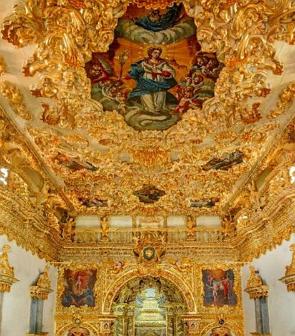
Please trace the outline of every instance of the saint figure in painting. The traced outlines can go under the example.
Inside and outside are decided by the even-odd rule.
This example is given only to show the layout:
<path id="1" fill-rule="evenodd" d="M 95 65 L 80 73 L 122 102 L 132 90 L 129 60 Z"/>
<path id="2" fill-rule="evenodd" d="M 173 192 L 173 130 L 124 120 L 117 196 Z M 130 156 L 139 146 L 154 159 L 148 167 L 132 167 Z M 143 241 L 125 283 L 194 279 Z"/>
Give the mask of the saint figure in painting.
<path id="1" fill-rule="evenodd" d="M 65 289 L 62 298 L 62 305 L 65 307 L 69 307 L 73 305 L 77 307 L 86 306 L 95 307 L 94 286 L 96 279 L 96 270 L 89 270 L 77 271 L 65 270 Z"/>
<path id="2" fill-rule="evenodd" d="M 129 77 L 137 81 L 137 86 L 129 93 L 129 101 L 140 97 L 140 102 L 144 110 L 153 114 L 159 114 L 163 111 L 167 110 L 167 97 L 170 101 L 170 103 L 177 103 L 176 99 L 172 94 L 167 92 L 168 90 L 177 85 L 175 78 L 175 70 L 165 59 L 161 58 L 162 49 L 159 48 L 152 47 L 148 49 L 148 57 L 131 65 L 131 69 L 129 72 Z"/>
<path id="3" fill-rule="evenodd" d="M 220 307 L 226 305 L 233 306 L 237 304 L 237 297 L 234 291 L 234 275 L 233 270 L 230 269 L 226 271 L 221 270 L 217 269 L 218 270 L 203 270 L 204 297 L 204 304 L 207 305 L 219 306 Z"/>
<path id="4" fill-rule="evenodd" d="M 189 109 L 201 109 L 204 102 L 214 96 L 215 83 L 223 66 L 217 59 L 215 54 L 202 51 L 196 36 L 196 27 L 193 19 L 187 15 L 182 4 L 173 3 L 165 8 L 148 10 L 133 4 L 129 5 L 126 14 L 118 20 L 118 24 L 115 30 L 115 38 L 108 51 L 104 53 L 93 53 L 92 58 L 86 65 L 87 76 L 91 79 L 92 87 L 91 98 L 101 103 L 105 111 L 115 111 L 121 114 L 128 125 L 137 130 L 165 130 L 177 123 Z"/>

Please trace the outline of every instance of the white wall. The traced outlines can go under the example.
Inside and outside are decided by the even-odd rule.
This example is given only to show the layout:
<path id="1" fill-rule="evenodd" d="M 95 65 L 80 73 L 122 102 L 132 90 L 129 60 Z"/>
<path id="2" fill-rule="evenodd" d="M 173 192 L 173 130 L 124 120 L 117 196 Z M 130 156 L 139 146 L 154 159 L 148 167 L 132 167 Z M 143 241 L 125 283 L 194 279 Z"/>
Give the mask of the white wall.
<path id="1" fill-rule="evenodd" d="M 262 278 L 269 287 L 269 296 L 268 300 L 271 335 L 274 336 L 291 336 L 295 335 L 295 292 L 287 292 L 286 286 L 280 281 L 278 279 L 284 276 L 285 272 L 285 266 L 290 264 L 292 255 L 289 249 L 290 245 L 295 242 L 295 233 L 288 242 L 286 241 L 274 250 L 269 252 L 257 259 L 254 259 L 251 264 L 259 271 Z M 250 300 L 248 294 L 243 291 L 243 300 L 245 324 L 245 335 L 248 336 L 256 330 L 255 325 L 255 321 L 254 300 Z M 247 280 L 249 276 L 249 271 L 248 266 L 242 267 L 242 281 L 243 289 L 245 289 Z"/>
<path id="2" fill-rule="evenodd" d="M 0 250 L 2 246 L 7 243 L 11 246 L 11 250 L 9 254 L 10 265 L 14 267 L 15 276 L 19 281 L 13 285 L 10 293 L 5 293 L 3 303 L 3 312 L 2 319 L 1 336 L 24 336 L 29 331 L 30 305 L 31 300 L 29 292 L 30 285 L 38 278 L 39 273 L 43 271 L 46 263 L 45 260 L 42 260 L 21 248 L 16 245 L 15 242 L 9 242 L 5 236 L 0 236 Z M 51 281 L 51 286 L 54 292 L 50 294 L 48 300 L 46 300 L 44 304 L 43 327 L 43 331 L 49 332 L 50 336 L 54 336 L 54 319 L 55 297 L 55 293 L 57 274 L 55 267 L 50 267 L 49 274 Z"/>

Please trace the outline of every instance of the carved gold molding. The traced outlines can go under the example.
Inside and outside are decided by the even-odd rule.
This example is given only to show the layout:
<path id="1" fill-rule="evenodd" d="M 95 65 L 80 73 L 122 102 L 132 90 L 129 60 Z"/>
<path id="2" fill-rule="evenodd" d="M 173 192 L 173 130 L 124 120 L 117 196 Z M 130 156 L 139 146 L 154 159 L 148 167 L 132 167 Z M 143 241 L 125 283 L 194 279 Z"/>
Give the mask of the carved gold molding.
<path id="1" fill-rule="evenodd" d="M 0 82 L 0 92 L 3 96 L 7 98 L 9 102 L 19 116 L 26 120 L 30 120 L 31 116 L 26 107 L 24 103 L 23 95 L 17 86 L 13 84 L 8 81 L 4 81 Z"/>
<path id="2" fill-rule="evenodd" d="M 101 115 L 101 107 L 90 101 L 90 84 L 83 67 L 90 58 L 92 52 L 106 51 L 113 38 L 115 26 L 126 10 L 129 1 L 117 3 L 90 1 L 85 4 L 69 2 L 64 4 L 54 1 L 42 6 L 38 0 L 18 4 L 12 15 L 6 18 L 2 29 L 3 38 L 20 47 L 36 43 L 37 49 L 23 69 L 26 76 L 40 75 L 41 81 L 33 91 L 33 95 L 49 98 L 53 103 L 44 107 L 51 124 L 57 114 L 56 124 L 60 131 L 55 132 L 53 128 L 40 129 L 30 121 L 26 130 L 34 141 L 29 141 L 26 132 L 19 133 L 26 139 L 26 144 L 34 154 L 49 182 L 46 187 L 53 186 L 66 204 L 66 209 L 73 213 L 99 214 L 105 216 L 124 211 L 134 215 L 171 215 L 171 210 L 188 215 L 204 215 L 212 213 L 211 209 L 194 210 L 188 207 L 188 199 L 184 200 L 178 184 L 174 180 L 176 171 L 180 180 L 186 179 L 202 186 L 191 189 L 193 197 L 204 199 L 203 190 L 210 190 L 226 196 L 213 213 L 225 218 L 229 200 L 234 200 L 239 193 L 233 187 L 232 181 L 243 175 L 243 183 L 237 184 L 242 188 L 256 168 L 261 156 L 269 152 L 263 148 L 262 140 L 269 134 L 276 134 L 281 115 L 288 112 L 293 100 L 294 83 L 286 83 L 278 98 L 276 107 L 269 115 L 268 121 L 261 125 L 245 127 L 240 134 L 233 129 L 234 125 L 245 125 L 245 121 L 269 91 L 265 71 L 271 71 L 278 76 L 283 70 L 275 54 L 274 41 L 283 40 L 290 44 L 295 41 L 291 32 L 294 7 L 291 1 L 285 0 L 283 6 L 274 6 L 266 1 L 243 3 L 205 2 L 184 2 L 188 14 L 195 19 L 199 39 L 204 50 L 216 52 L 225 65 L 216 88 L 216 96 L 203 110 L 212 122 L 210 128 L 193 112 L 177 126 L 160 136 L 155 133 L 143 133 L 139 135 L 125 126 L 121 117 L 111 113 Z M 241 149 L 245 151 L 247 162 L 231 171 L 231 179 L 223 172 L 204 173 L 200 168 L 190 171 L 194 161 L 205 163 L 218 152 L 222 153 L 228 149 L 227 143 L 237 139 L 241 145 Z M 130 189 L 135 190 L 147 181 L 143 176 L 133 176 L 139 169 L 150 169 L 164 165 L 167 172 L 164 178 L 151 174 L 150 178 L 162 188 L 173 191 L 172 196 L 163 198 L 154 207 L 138 204 Z M 54 158 L 61 145 L 77 144 L 81 147 L 77 151 L 77 158 L 90 161 L 97 159 L 98 172 L 69 173 L 67 169 L 56 164 Z M 263 247 L 271 244 L 261 244 L 255 239 L 249 250 L 251 230 L 238 231 L 233 223 L 224 220 L 223 230 L 229 238 L 220 235 L 220 242 L 233 242 L 237 250 L 241 250 L 242 260 L 263 252 Z M 99 192 L 104 197 L 111 193 L 115 195 L 110 209 L 85 209 L 78 203 L 77 194 L 86 198 L 89 183 L 98 185 Z M 61 129 L 74 129 L 85 125 L 88 134 L 102 145 L 105 152 L 94 153 L 87 147 L 90 140 L 78 133 L 61 136 Z M 19 89 L 4 81 L 2 87 L 15 113 L 24 106 Z M 195 138 L 195 129 L 200 130 L 201 138 L 210 135 L 217 144 L 212 147 L 198 147 L 200 139 Z M 63 184 L 54 179 L 49 165 L 53 166 L 56 173 L 66 181 L 67 190 L 62 190 Z M 145 8 L 165 7 L 168 1 L 158 2 L 145 1 Z M 39 195 L 39 203 L 46 202 L 48 195 L 45 187 Z M 67 237 L 61 237 L 60 246 L 70 244 L 72 231 Z M 264 212 L 257 222 L 257 231 L 262 230 Z M 116 159 L 124 152 L 131 164 Z M 15 127 L 13 112 L 6 111 Z M 214 134 L 215 124 L 220 125 L 220 133 Z M 101 122 L 95 123 L 91 119 L 96 114 Z M 248 98 L 258 102 L 245 106 Z M 187 227 L 187 234 L 194 233 L 194 227 Z M 117 192 L 117 177 L 122 190 Z M 189 170 L 185 169 L 183 163 L 189 163 Z M 293 229 L 284 230 L 284 237 Z M 46 212 L 54 205 L 47 204 Z M 214 178 L 219 184 L 209 183 Z M 179 144 L 183 147 L 175 154 Z M 234 191 L 234 197 L 230 198 L 230 191 Z M 120 131 L 126 140 L 121 141 Z M 53 148 L 47 143 L 58 144 Z M 101 183 L 107 186 L 104 191 Z M 55 219 L 57 227 L 61 224 Z M 54 223 L 54 214 L 50 218 Z M 255 213 L 251 219 L 257 218 Z M 75 113 L 81 111 L 81 116 Z"/>

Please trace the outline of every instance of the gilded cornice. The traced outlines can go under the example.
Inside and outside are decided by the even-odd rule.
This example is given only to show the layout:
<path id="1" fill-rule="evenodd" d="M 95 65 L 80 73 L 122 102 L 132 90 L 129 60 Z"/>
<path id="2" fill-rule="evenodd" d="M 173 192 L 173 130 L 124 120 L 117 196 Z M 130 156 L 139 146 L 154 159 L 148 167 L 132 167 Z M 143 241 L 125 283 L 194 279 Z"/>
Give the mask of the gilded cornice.
<path id="1" fill-rule="evenodd" d="M 57 232 L 48 226 L 48 224 L 42 214 L 42 210 L 39 214 L 35 207 L 28 202 L 23 195 L 19 195 L 0 186 L 0 205 L 1 209 L 0 222 L 0 233 L 7 235 L 9 240 L 15 240 L 17 244 L 26 250 L 38 255 L 40 258 L 44 258 L 48 260 L 55 260 L 58 258 L 59 238 Z"/>
<path id="2" fill-rule="evenodd" d="M 3 118 L 5 123 L 9 123 L 13 128 L 13 134 L 10 139 L 11 142 L 17 142 L 24 148 L 27 153 L 28 158 L 29 156 L 28 164 L 34 163 L 44 174 L 44 178 L 48 178 L 53 187 L 56 188 L 61 196 L 71 208 L 70 202 L 64 194 L 62 190 L 63 186 L 63 182 L 59 179 L 57 179 L 53 172 L 48 166 L 40 154 L 34 142 L 29 138 L 27 133 L 17 122 L 11 108 L 0 98 L 0 114 Z"/>
<path id="3" fill-rule="evenodd" d="M 295 229 L 294 225 L 295 215 L 293 209 L 295 202 L 295 193 L 294 186 L 279 196 L 273 199 L 264 212 L 255 215 L 245 222 L 247 226 L 245 228 L 243 234 L 237 236 L 236 245 L 240 251 L 240 261 L 250 261 L 254 258 L 258 258 L 262 254 L 272 249 L 281 244 L 284 240 L 288 240 Z M 246 223 L 252 224 L 250 227 Z"/>

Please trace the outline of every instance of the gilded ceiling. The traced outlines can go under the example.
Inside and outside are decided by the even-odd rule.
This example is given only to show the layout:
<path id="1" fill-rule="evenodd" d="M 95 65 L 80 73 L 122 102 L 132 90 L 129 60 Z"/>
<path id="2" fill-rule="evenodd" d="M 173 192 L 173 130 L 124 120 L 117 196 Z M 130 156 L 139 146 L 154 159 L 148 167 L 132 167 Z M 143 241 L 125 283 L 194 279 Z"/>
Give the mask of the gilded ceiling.
<path id="1" fill-rule="evenodd" d="M 272 162 L 273 154 L 282 144 L 286 130 L 294 116 L 293 98 L 295 90 L 294 1 L 241 0 L 225 1 L 195 0 L 176 3 L 168 0 L 156 1 L 39 0 L 15 1 L 11 0 L 1 4 L 2 38 L 0 46 L 1 64 L 0 102 L 3 111 L 2 144 L 2 164 L 18 174 L 31 188 L 39 203 L 59 210 L 59 221 L 63 210 L 72 215 L 109 215 L 152 216 L 184 215 L 196 217 L 204 215 L 221 216 L 224 226 L 234 215 L 231 209 L 249 194 L 251 178 Z M 18 141 L 14 141 L 13 134 L 17 135 Z"/>

